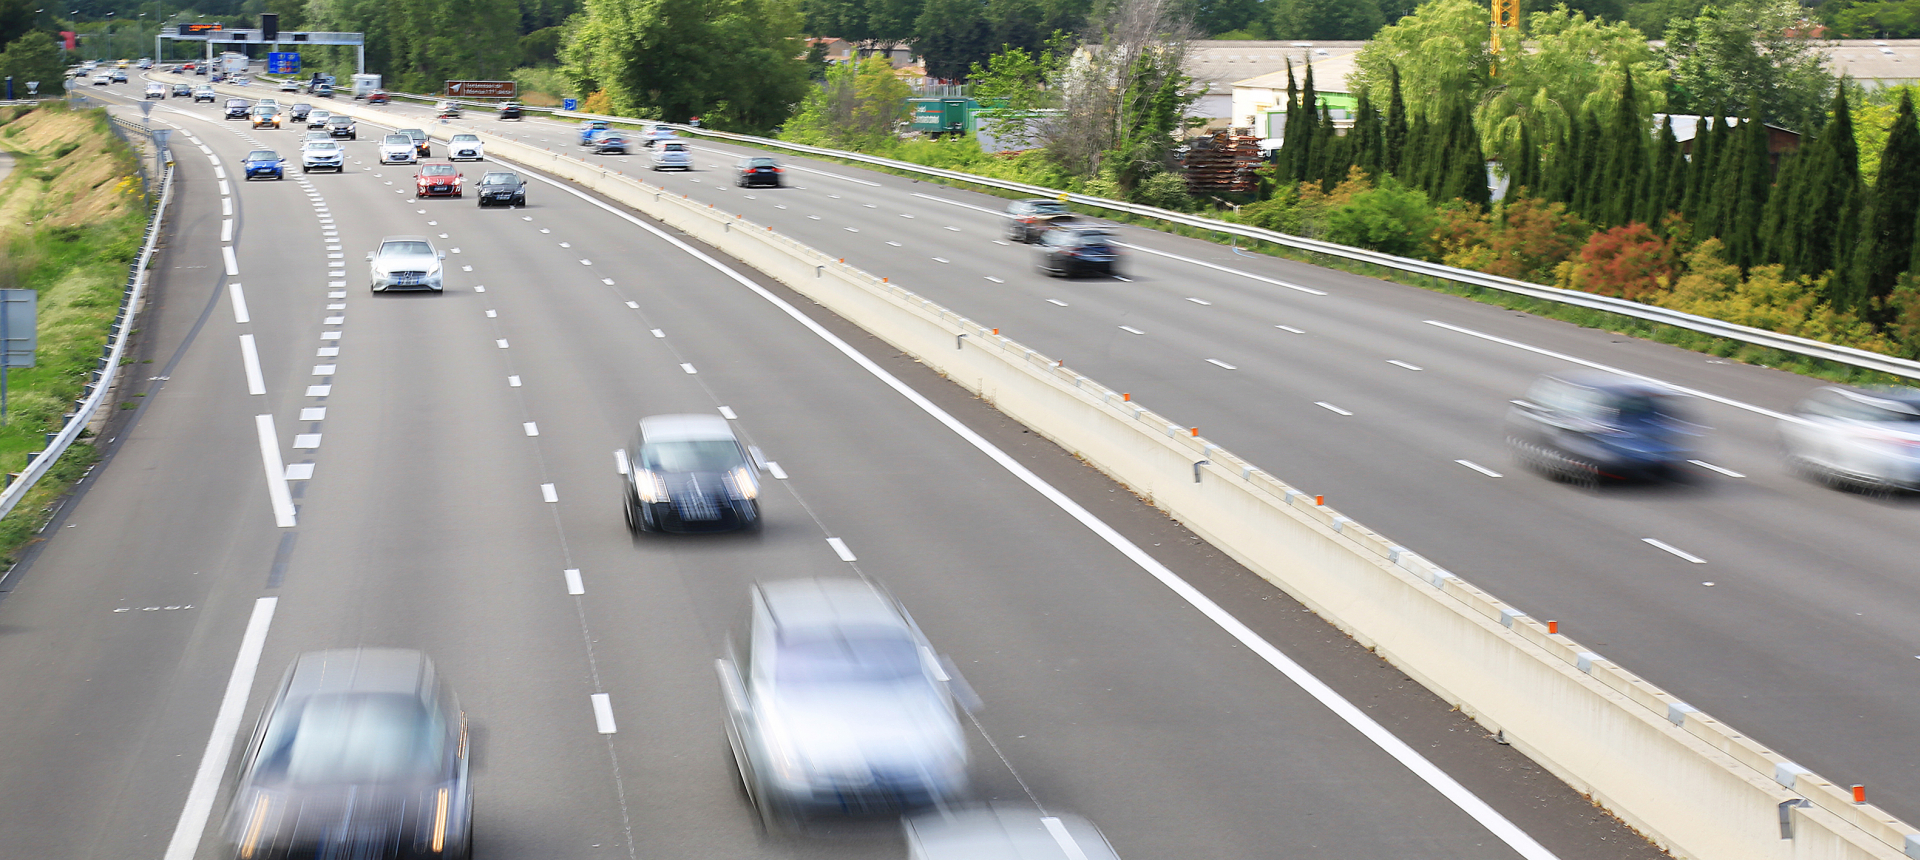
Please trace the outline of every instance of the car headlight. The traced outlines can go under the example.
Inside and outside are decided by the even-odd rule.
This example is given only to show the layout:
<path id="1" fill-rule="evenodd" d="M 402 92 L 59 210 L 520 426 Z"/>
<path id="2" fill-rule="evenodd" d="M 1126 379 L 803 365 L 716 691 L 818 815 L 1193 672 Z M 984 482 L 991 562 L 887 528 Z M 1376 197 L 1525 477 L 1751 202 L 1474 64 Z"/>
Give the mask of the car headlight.
<path id="1" fill-rule="evenodd" d="M 641 469 L 634 472 L 635 483 L 637 492 L 641 501 L 647 503 L 666 502 L 671 500 L 663 477 L 657 473 L 650 470 Z"/>
<path id="2" fill-rule="evenodd" d="M 753 474 L 751 469 L 745 466 L 740 466 L 728 473 L 727 482 L 735 498 L 750 500 L 757 498 L 757 481 Z"/>

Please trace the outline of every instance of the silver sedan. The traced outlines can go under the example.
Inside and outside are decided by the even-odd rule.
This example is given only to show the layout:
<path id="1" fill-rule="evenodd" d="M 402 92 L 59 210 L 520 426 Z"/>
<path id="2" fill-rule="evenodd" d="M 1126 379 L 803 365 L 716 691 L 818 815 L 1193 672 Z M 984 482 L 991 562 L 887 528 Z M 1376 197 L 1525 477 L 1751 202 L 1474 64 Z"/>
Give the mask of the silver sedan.
<path id="1" fill-rule="evenodd" d="M 392 290 L 429 290 L 437 293 L 443 291 L 443 252 L 437 252 L 428 238 L 423 236 L 391 236 L 383 239 L 378 250 L 367 254 L 370 265 L 370 288 L 374 293 Z"/>

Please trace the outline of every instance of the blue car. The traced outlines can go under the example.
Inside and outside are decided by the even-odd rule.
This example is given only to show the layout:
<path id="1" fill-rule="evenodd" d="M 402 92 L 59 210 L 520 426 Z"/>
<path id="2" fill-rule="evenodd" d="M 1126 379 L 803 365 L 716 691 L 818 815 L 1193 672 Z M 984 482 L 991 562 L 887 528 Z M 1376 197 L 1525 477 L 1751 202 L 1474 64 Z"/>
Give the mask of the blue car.
<path id="1" fill-rule="evenodd" d="M 284 179 L 284 161 L 276 152 L 269 150 L 257 150 L 249 153 L 244 162 L 244 179 L 251 180 L 257 177 L 270 177 L 277 180 Z"/>
<path id="2" fill-rule="evenodd" d="M 1689 420 L 1687 407 L 1681 394 L 1654 383 L 1600 372 L 1578 371 L 1545 375 L 1535 382 L 1523 400 L 1513 400 L 1506 424 L 1506 437 L 1520 463 L 1554 478 L 1592 487 L 1603 480 L 1636 481 L 1686 478 L 1695 443 L 1705 428 Z"/>
<path id="3" fill-rule="evenodd" d="M 583 125 L 580 131 L 579 145 L 584 146 L 591 145 L 596 137 L 612 129 L 612 122 L 605 120 L 592 120 Z"/>

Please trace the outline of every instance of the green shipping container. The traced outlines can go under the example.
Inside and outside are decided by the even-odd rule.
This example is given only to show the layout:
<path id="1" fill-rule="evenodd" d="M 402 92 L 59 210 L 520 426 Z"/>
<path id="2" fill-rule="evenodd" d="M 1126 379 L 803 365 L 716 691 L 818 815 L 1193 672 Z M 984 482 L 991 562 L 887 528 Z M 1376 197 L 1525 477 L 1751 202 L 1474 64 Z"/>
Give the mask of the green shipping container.
<path id="1" fill-rule="evenodd" d="M 971 98 L 909 98 L 911 113 L 911 130 L 925 134 L 937 134 L 953 132 L 970 133 L 973 129 L 972 113 L 979 107 Z"/>

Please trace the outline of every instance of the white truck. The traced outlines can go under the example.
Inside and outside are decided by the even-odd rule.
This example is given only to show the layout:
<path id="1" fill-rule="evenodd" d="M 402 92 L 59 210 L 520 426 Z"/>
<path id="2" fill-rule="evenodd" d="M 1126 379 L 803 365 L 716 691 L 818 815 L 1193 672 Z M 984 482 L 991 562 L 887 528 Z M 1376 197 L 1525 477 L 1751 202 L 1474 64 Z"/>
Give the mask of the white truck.
<path id="1" fill-rule="evenodd" d="M 248 70 L 249 58 L 244 54 L 233 52 L 226 52 L 221 55 L 219 68 L 227 75 L 246 74 Z"/>
<path id="2" fill-rule="evenodd" d="M 352 78 L 352 98 L 357 99 L 364 99 L 369 93 L 382 89 L 382 76 L 377 74 L 354 74 Z"/>

